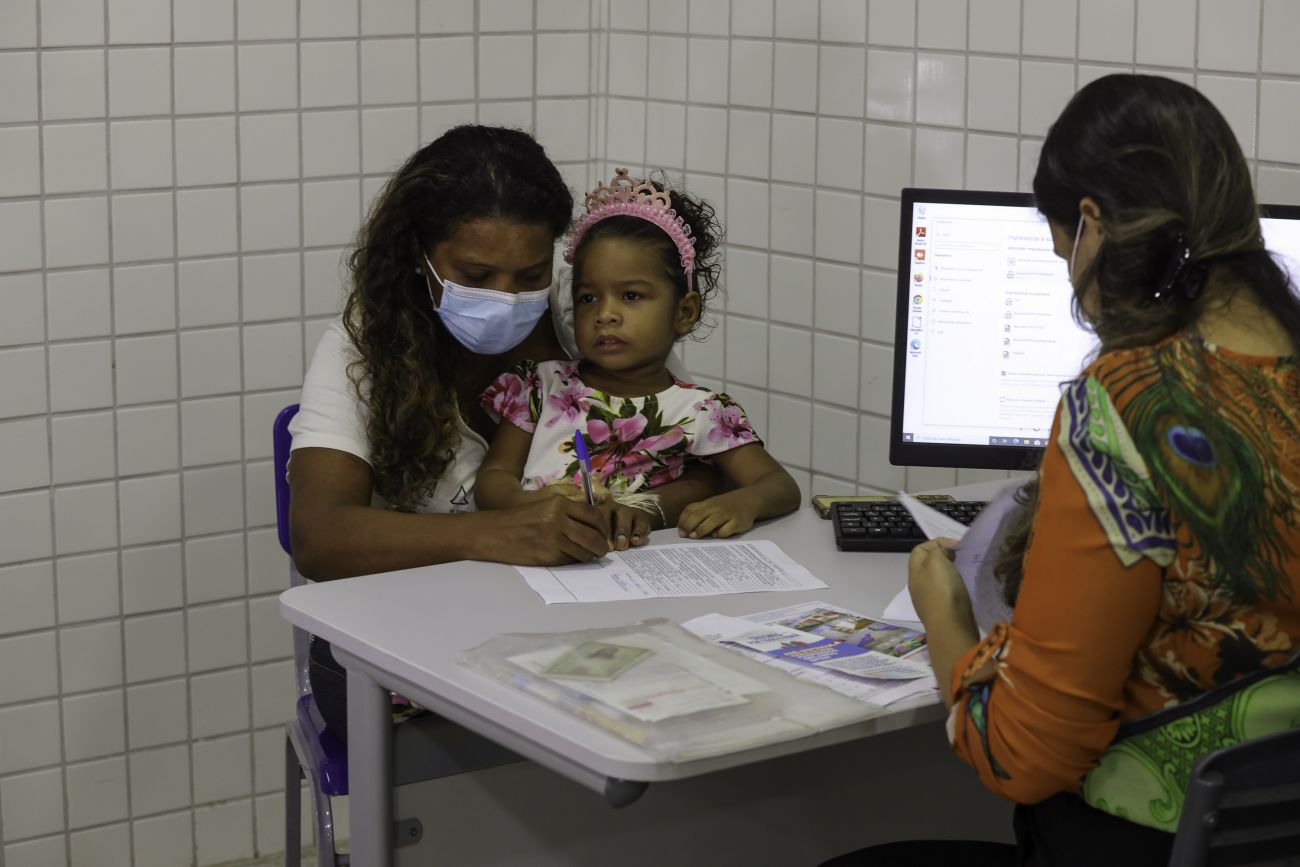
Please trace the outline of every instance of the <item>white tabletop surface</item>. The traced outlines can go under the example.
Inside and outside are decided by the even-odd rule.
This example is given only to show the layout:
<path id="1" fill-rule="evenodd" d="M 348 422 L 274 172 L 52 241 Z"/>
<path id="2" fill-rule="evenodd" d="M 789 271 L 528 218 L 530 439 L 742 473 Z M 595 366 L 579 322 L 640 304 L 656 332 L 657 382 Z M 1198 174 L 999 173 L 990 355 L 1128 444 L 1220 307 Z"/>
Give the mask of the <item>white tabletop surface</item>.
<path id="1" fill-rule="evenodd" d="M 528 742 L 606 777 L 645 781 L 679 779 L 929 721 L 943 716 L 937 697 L 909 701 L 865 722 L 795 740 L 717 757 L 675 764 L 659 761 L 633 745 L 523 693 L 458 665 L 458 654 L 498 634 L 510 632 L 555 632 L 626 625 L 661 616 L 679 623 L 711 611 L 735 616 L 818 599 L 870 616 L 878 616 L 906 581 L 906 554 L 842 553 L 835 548 L 831 525 L 806 506 L 789 516 L 757 526 L 742 538 L 770 538 L 829 586 L 821 590 L 611 602 L 545 605 L 512 566 L 467 561 L 292 588 L 281 595 L 281 614 L 291 622 L 327 640 L 338 650 L 360 662 L 382 684 L 473 728 L 476 719 L 513 733 Z M 674 529 L 653 534 L 651 544 L 680 541 Z M 952 491 L 971 498 L 983 496 L 982 485 Z"/>

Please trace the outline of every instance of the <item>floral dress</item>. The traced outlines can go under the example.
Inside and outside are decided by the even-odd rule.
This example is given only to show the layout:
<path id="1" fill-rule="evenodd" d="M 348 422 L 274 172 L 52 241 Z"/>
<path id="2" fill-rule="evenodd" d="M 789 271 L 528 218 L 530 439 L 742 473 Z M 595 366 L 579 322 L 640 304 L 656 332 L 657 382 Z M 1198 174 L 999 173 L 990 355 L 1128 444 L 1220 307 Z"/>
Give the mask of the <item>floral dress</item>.
<path id="1" fill-rule="evenodd" d="M 558 481 L 572 480 L 580 485 L 574 442 L 575 433 L 583 435 L 595 479 L 614 492 L 637 492 L 679 478 L 688 462 L 761 441 L 740 406 L 724 394 L 675 379 L 667 389 L 645 397 L 621 398 L 584 385 L 576 361 L 525 362 L 494 380 L 480 399 L 490 416 L 508 421 L 533 436 L 522 482 L 525 490 L 534 490 Z"/>
<path id="2" fill-rule="evenodd" d="M 1057 792 L 1078 792 L 1091 807 L 1165 832 L 1176 829 L 1191 768 L 1198 758 L 1222 746 L 1300 725 L 1300 408 L 1300 370 L 1295 356 L 1267 358 L 1237 354 L 1182 335 L 1152 346 L 1106 353 L 1065 389 L 1040 470 L 1039 502 L 1012 621 L 999 624 L 953 668 L 949 733 L 956 754 L 977 769 L 987 788 L 1019 803 L 1035 803 Z"/>

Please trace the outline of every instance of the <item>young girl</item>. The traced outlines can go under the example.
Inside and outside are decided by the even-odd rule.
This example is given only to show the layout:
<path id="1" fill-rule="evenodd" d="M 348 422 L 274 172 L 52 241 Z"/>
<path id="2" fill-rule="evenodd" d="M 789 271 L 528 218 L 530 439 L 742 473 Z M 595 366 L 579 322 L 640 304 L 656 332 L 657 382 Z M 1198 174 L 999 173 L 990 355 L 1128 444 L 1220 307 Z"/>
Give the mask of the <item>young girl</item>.
<path id="1" fill-rule="evenodd" d="M 712 461 L 734 489 L 686 506 L 676 519 L 681 535 L 727 537 L 748 530 L 756 520 L 781 515 L 797 507 L 800 493 L 792 477 L 767 453 L 739 405 L 724 394 L 678 380 L 665 366 L 674 344 L 698 327 L 705 299 L 716 291 L 719 272 L 716 256 L 720 232 L 712 206 L 650 181 L 635 182 L 620 168 L 612 181 L 586 195 L 586 212 L 572 236 L 564 256 L 573 266 L 574 330 L 582 361 L 525 362 L 497 378 L 482 396 L 484 409 L 504 419 L 478 472 L 474 495 L 481 509 L 503 508 L 550 496 L 584 498 L 575 439 L 579 436 L 588 454 L 596 500 L 609 517 L 614 548 L 641 545 L 650 526 L 672 525 L 648 491 L 679 476 L 691 461 Z"/>

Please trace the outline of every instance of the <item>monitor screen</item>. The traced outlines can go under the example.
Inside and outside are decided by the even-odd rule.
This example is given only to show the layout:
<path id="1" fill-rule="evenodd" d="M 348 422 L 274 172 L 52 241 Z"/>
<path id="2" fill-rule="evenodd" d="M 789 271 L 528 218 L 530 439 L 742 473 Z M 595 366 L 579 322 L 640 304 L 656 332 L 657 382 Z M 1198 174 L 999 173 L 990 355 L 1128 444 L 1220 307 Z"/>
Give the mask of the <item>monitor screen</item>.
<path id="1" fill-rule="evenodd" d="M 898 465 L 1019 469 L 1034 466 L 1048 436 L 1063 384 L 1077 375 L 1096 347 L 1096 338 L 1074 320 L 1071 308 L 1072 291 L 1065 263 L 1054 254 L 1049 228 L 1029 194 L 904 188 L 901 206 L 890 461 Z M 1266 245 L 1290 273 L 1300 276 L 1300 208 L 1263 206 L 1262 225 Z"/>

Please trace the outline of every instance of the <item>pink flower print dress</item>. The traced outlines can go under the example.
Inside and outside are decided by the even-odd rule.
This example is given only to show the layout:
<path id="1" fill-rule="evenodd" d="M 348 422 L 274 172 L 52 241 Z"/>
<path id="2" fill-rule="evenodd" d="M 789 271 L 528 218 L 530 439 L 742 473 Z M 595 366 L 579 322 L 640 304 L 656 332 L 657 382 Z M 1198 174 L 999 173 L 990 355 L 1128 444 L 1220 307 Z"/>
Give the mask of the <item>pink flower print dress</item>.
<path id="1" fill-rule="evenodd" d="M 577 430 L 585 437 L 594 477 L 613 492 L 636 492 L 669 482 L 681 475 L 689 461 L 700 460 L 751 443 L 762 443 L 740 406 L 724 394 L 677 380 L 664 391 L 643 397 L 621 398 L 584 385 L 576 361 L 525 362 L 498 377 L 480 397 L 485 411 L 495 419 L 504 420 L 534 435 L 522 481 L 524 490 L 535 490 L 557 481 L 570 480 L 580 484 L 573 439 Z"/>

